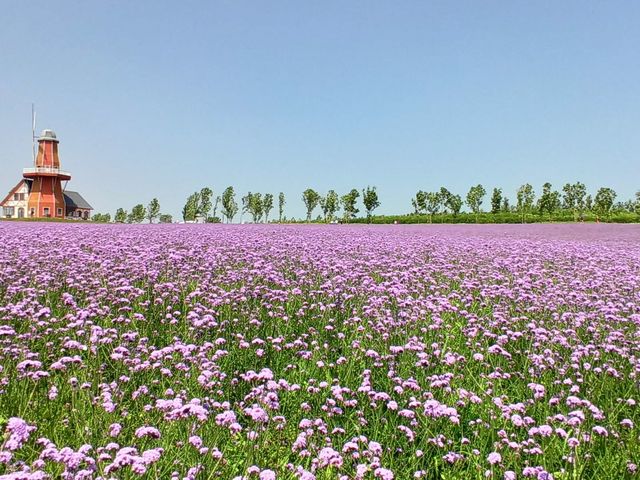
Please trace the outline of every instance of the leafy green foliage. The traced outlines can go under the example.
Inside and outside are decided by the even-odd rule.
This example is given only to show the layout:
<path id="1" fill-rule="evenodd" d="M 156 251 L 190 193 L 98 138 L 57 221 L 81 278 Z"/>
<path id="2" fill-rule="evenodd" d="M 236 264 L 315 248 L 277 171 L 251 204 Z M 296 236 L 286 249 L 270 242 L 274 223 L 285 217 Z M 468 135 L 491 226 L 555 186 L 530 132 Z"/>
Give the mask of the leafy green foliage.
<path id="1" fill-rule="evenodd" d="M 495 214 L 500 212 L 501 208 L 502 200 L 502 189 L 496 187 L 496 188 L 493 189 L 491 200 L 491 213 Z"/>
<path id="2" fill-rule="evenodd" d="M 284 192 L 280 192 L 278 198 L 278 207 L 279 215 L 278 220 L 281 224 L 282 223 L 284 214 L 284 208 L 286 201 Z"/>
<path id="3" fill-rule="evenodd" d="M 199 201 L 197 209 L 197 217 L 202 217 L 206 219 L 207 218 L 212 207 L 212 203 L 211 200 L 213 193 L 211 189 L 207 187 L 201 188 Z"/>
<path id="4" fill-rule="evenodd" d="M 416 194 L 412 201 L 412 205 L 416 214 L 424 213 L 426 210 L 426 195 L 427 195 L 425 191 L 419 190 Z"/>
<path id="5" fill-rule="evenodd" d="M 133 207 L 127 219 L 128 223 L 141 223 L 145 219 L 146 215 L 146 208 L 142 204 L 138 204 Z"/>
<path id="6" fill-rule="evenodd" d="M 551 183 L 547 182 L 543 185 L 542 193 L 538 202 L 538 207 L 540 214 L 546 214 L 550 217 L 553 212 L 559 209 L 561 204 L 560 195 L 558 191 L 553 191 Z"/>
<path id="7" fill-rule="evenodd" d="M 359 210 L 356 206 L 357 201 L 360 195 L 357 189 L 353 188 L 350 192 L 342 196 L 340 200 L 343 208 L 343 217 L 346 222 L 348 222 L 355 217 Z"/>
<path id="8" fill-rule="evenodd" d="M 325 222 L 333 220 L 334 215 L 338 211 L 339 207 L 339 196 L 335 190 L 329 190 L 326 196 L 321 198 L 320 203 L 321 209 L 323 212 Z"/>
<path id="9" fill-rule="evenodd" d="M 302 196 L 307 212 L 307 222 L 311 221 L 312 214 L 314 209 L 318 206 L 321 198 L 319 194 L 314 190 L 309 188 L 304 191 Z"/>
<path id="10" fill-rule="evenodd" d="M 471 210 L 477 217 L 480 212 L 481 205 L 483 201 L 483 197 L 485 196 L 486 192 L 484 188 L 480 183 L 478 185 L 471 187 L 467 194 L 466 199 L 467 204 Z"/>
<path id="11" fill-rule="evenodd" d="M 262 208 L 264 216 L 264 219 L 265 223 L 268 223 L 268 219 L 270 211 L 273 209 L 274 203 L 274 198 L 273 194 L 269 193 L 266 193 L 262 201 Z"/>
<path id="12" fill-rule="evenodd" d="M 96 223 L 109 223 L 111 220 L 111 216 L 109 213 L 103 214 L 97 213 L 92 216 L 91 220 Z"/>
<path id="13" fill-rule="evenodd" d="M 127 211 L 121 208 L 118 208 L 115 214 L 114 221 L 117 223 L 124 223 L 127 221 L 128 215 Z"/>
<path id="14" fill-rule="evenodd" d="M 222 197 L 222 210 L 223 216 L 227 219 L 227 223 L 231 222 L 237 213 L 238 211 L 238 205 L 235 199 L 235 193 L 233 187 L 229 185 L 224 191 Z"/>
<path id="15" fill-rule="evenodd" d="M 527 183 L 523 185 L 518 189 L 517 194 L 517 209 L 521 215 L 522 223 L 525 223 L 527 214 L 530 213 L 533 207 L 535 198 L 535 194 L 532 185 Z"/>
<path id="16" fill-rule="evenodd" d="M 366 215 L 369 220 L 374 210 L 381 205 L 377 194 L 376 187 L 371 187 L 367 186 L 366 189 L 363 189 L 363 203 L 365 207 Z"/>
<path id="17" fill-rule="evenodd" d="M 445 201 L 445 204 L 455 218 L 460 212 L 463 204 L 461 196 L 458 194 L 451 194 Z"/>
<path id="18" fill-rule="evenodd" d="M 602 187 L 597 191 L 594 201 L 594 209 L 597 214 L 604 216 L 608 216 L 616 197 L 616 193 L 610 188 L 606 187 Z"/>
<path id="19" fill-rule="evenodd" d="M 157 198 L 153 198 L 150 202 L 147 207 L 146 214 L 146 216 L 149 221 L 149 223 L 153 223 L 153 222 L 158 216 L 160 212 L 160 204 Z"/>
<path id="20" fill-rule="evenodd" d="M 243 206 L 243 214 L 248 212 L 251 216 L 254 223 L 258 223 L 263 215 L 263 203 L 262 194 L 256 193 L 248 192 L 248 194 L 242 198 Z"/>
<path id="21" fill-rule="evenodd" d="M 195 221 L 198 215 L 198 211 L 200 203 L 200 193 L 194 191 L 187 199 L 182 211 L 183 221 L 187 222 L 191 222 Z"/>

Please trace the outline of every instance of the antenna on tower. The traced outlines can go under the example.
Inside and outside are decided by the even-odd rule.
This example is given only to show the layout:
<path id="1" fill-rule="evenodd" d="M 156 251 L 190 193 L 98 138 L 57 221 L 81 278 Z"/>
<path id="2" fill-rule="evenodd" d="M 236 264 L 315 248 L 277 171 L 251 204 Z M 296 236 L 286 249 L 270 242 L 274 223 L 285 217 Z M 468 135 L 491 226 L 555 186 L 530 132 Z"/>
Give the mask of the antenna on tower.
<path id="1" fill-rule="evenodd" d="M 32 152 L 33 162 L 35 166 L 36 160 L 35 142 L 36 138 L 35 134 L 36 126 L 36 114 L 35 110 L 34 103 L 32 103 Z"/>

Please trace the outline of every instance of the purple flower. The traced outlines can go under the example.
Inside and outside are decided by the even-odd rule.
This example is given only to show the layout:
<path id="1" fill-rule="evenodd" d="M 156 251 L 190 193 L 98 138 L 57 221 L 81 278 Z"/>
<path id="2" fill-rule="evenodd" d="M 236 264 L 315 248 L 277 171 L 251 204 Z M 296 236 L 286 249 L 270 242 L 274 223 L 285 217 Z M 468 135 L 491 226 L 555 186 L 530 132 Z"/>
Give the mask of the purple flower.
<path id="1" fill-rule="evenodd" d="M 374 469 L 374 476 L 383 480 L 392 480 L 394 479 L 394 475 L 392 471 L 381 467 Z"/>
<path id="2" fill-rule="evenodd" d="M 259 477 L 260 480 L 276 480 L 276 475 L 274 471 L 267 469 L 261 471 Z"/>
<path id="3" fill-rule="evenodd" d="M 161 437 L 161 435 L 159 430 L 154 427 L 146 426 L 144 426 L 137 429 L 136 428 L 135 435 L 138 439 L 139 438 L 147 437 L 156 439 Z"/>
<path id="4" fill-rule="evenodd" d="M 9 435 L 3 447 L 10 451 L 15 451 L 20 449 L 28 440 L 30 436 L 30 433 L 37 429 L 35 428 L 37 427 L 28 425 L 23 419 L 16 417 L 10 417 L 7 423 L 6 432 Z"/>

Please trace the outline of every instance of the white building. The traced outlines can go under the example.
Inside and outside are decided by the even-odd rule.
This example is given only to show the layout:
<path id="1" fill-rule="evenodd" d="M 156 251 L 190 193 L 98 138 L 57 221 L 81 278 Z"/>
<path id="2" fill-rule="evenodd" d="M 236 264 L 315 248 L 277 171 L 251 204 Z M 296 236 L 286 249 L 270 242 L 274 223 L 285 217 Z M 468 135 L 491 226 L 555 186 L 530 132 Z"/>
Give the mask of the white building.
<path id="1" fill-rule="evenodd" d="M 2 216 L 10 218 L 26 218 L 28 210 L 29 189 L 29 185 L 27 181 L 21 180 L 9 193 L 0 204 L 2 207 Z"/>

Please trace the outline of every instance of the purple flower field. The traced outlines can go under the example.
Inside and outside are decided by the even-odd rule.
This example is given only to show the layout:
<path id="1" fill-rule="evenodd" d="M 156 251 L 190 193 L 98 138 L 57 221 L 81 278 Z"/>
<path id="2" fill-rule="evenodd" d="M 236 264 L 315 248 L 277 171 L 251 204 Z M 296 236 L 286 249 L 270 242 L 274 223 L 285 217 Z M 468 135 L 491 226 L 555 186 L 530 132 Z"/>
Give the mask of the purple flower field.
<path id="1" fill-rule="evenodd" d="M 598 479 L 637 478 L 640 461 L 640 227 L 622 225 L 368 226 L 77 225 L 2 222 L 0 234 L 0 479 L 329 479 Z"/>

